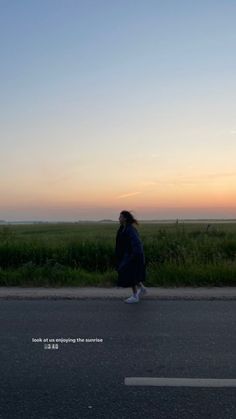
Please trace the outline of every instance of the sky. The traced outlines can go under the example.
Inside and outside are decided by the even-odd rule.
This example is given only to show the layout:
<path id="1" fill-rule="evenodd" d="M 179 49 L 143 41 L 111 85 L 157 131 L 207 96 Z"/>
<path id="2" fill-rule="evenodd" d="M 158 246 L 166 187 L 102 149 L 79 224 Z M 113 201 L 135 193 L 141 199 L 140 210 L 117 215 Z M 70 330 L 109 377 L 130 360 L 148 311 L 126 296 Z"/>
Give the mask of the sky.
<path id="1" fill-rule="evenodd" d="M 137 219 L 204 218 L 236 218 L 236 101 L 236 33 L 235 24 L 236 4 L 235 0 L 200 0 L 196 2 L 185 0 L 51 0 L 0 0 L 0 127 L 0 219 L 10 221 L 23 220 L 74 221 L 80 220 L 117 219 L 121 210 L 132 210 Z"/>

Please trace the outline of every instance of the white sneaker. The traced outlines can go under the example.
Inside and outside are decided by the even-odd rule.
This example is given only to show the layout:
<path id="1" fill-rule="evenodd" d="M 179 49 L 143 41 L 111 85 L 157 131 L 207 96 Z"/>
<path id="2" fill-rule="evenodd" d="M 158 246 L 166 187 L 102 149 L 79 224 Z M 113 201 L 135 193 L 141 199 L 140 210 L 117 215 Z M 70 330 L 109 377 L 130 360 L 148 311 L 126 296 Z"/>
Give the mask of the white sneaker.
<path id="1" fill-rule="evenodd" d="M 133 294 L 132 296 L 125 300 L 123 301 L 126 303 L 138 303 L 139 301 L 139 297 L 137 296 L 136 298 Z"/>
<path id="2" fill-rule="evenodd" d="M 147 290 L 146 287 L 140 287 L 140 288 L 137 293 L 138 297 L 141 297 L 147 294 Z"/>

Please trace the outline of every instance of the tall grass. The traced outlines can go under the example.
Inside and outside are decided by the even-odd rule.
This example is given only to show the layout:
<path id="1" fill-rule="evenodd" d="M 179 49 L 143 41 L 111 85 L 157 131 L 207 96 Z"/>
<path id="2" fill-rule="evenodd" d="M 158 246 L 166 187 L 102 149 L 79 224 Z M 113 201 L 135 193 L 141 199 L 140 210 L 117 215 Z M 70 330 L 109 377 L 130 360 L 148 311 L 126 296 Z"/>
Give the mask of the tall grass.
<path id="1" fill-rule="evenodd" d="M 110 285 L 115 284 L 116 274 L 114 270 L 115 260 L 114 249 L 117 224 L 93 224 L 53 224 L 10 226 L 4 226 L 0 228 L 0 285 L 75 285 Z M 177 224 L 142 224 L 138 230 L 143 241 L 147 265 L 147 283 L 153 285 L 236 285 L 236 224 Z"/>

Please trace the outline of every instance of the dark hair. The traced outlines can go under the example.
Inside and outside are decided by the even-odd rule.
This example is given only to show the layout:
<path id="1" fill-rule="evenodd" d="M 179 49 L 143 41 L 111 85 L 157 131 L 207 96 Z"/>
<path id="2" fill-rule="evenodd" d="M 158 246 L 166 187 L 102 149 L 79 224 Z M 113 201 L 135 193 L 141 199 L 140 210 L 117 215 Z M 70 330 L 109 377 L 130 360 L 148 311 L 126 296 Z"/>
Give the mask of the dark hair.
<path id="1" fill-rule="evenodd" d="M 129 224 L 134 224 L 139 225 L 138 221 L 137 221 L 131 213 L 131 212 L 126 210 L 122 210 L 121 213 L 126 219 L 126 222 Z"/>

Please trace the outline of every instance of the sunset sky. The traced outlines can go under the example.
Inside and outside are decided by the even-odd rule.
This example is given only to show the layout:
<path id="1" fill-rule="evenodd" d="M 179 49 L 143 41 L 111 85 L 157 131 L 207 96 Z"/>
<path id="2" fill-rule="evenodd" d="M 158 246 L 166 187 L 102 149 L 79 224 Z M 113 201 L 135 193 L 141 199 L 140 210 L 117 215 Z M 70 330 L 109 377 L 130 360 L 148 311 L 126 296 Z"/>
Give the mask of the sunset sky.
<path id="1" fill-rule="evenodd" d="M 194 2 L 187 0 L 20 0 L 0 0 L 0 49 L 1 53 L 0 82 L 1 161 L 0 168 L 0 219 L 11 221 L 18 220 L 61 220 L 70 221 L 108 218 L 117 219 L 122 209 L 133 210 L 138 219 L 201 218 L 236 218 L 236 31 L 235 27 L 236 5 L 235 0 L 201 0 Z"/>

